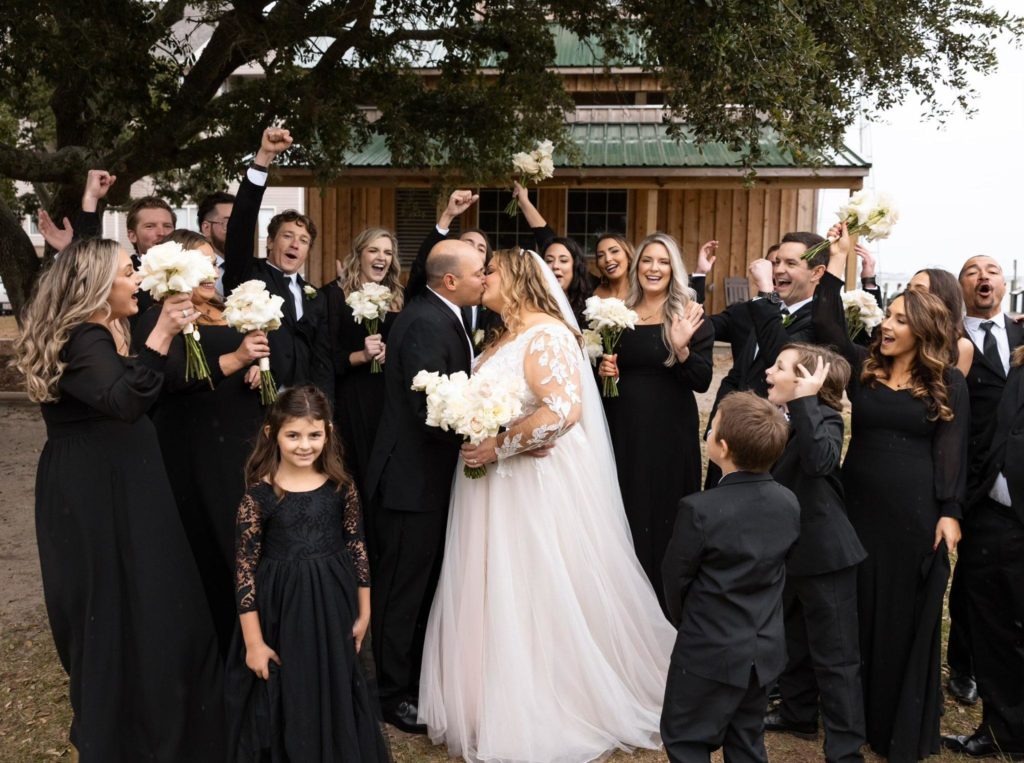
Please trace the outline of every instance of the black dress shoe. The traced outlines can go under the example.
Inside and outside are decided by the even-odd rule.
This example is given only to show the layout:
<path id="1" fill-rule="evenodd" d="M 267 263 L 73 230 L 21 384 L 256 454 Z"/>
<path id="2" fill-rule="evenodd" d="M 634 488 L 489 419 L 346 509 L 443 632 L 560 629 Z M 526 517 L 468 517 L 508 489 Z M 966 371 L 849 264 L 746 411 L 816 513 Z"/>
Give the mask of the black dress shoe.
<path id="1" fill-rule="evenodd" d="M 1002 760 L 1024 761 L 1024 750 L 1007 750 L 996 743 L 989 734 L 982 732 L 977 732 L 970 736 L 943 736 L 942 743 L 945 748 L 976 758 L 998 757 Z"/>
<path id="2" fill-rule="evenodd" d="M 768 712 L 764 717 L 764 729 L 767 731 L 773 731 L 787 733 L 805 739 L 816 739 L 818 735 L 818 727 L 817 723 L 797 723 L 788 721 L 783 718 L 779 711 Z"/>
<path id="3" fill-rule="evenodd" d="M 415 703 L 411 701 L 401 701 L 393 709 L 382 713 L 384 721 L 407 733 L 424 735 L 428 733 L 427 726 L 418 722 L 418 709 Z"/>
<path id="4" fill-rule="evenodd" d="M 947 683 L 947 688 L 952 697 L 962 704 L 969 705 L 973 705 L 977 703 L 979 698 L 976 681 L 970 674 L 952 674 Z"/>

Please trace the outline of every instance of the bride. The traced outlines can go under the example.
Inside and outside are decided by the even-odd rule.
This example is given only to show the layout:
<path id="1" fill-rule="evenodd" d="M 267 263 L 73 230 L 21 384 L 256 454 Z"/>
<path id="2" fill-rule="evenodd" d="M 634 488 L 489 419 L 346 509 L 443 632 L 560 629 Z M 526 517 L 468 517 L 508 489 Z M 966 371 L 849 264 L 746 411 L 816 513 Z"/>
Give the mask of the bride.
<path id="1" fill-rule="evenodd" d="M 505 432 L 461 453 L 467 465 L 491 464 L 486 478 L 469 479 L 456 469 L 442 571 L 428 622 L 420 685 L 419 714 L 434 743 L 446 742 L 450 753 L 472 761 L 576 763 L 593 760 L 616 748 L 660 747 L 659 722 L 669 659 L 675 636 L 634 553 L 617 481 L 611 444 L 596 383 L 581 349 L 574 317 L 557 282 L 537 254 L 516 249 L 495 252 L 487 272 L 484 306 L 501 314 L 506 327 L 476 363 L 474 374 L 490 376 L 522 375 L 529 390 L 522 417 Z M 528 458 L 521 453 L 553 445 L 546 458 Z"/>

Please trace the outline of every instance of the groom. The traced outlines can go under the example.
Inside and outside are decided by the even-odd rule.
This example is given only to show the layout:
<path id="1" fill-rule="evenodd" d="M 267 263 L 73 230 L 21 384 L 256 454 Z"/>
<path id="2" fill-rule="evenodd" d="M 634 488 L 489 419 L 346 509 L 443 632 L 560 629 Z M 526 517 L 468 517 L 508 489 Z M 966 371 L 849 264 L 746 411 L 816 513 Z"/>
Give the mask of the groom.
<path id="1" fill-rule="evenodd" d="M 461 318 L 461 308 L 479 304 L 484 290 L 484 257 L 470 243 L 446 239 L 433 246 L 426 261 L 427 288 L 407 305 L 394 322 L 390 332 L 385 373 L 386 402 L 368 468 L 367 493 L 374 508 L 370 523 L 376 538 L 377 558 L 373 560 L 372 631 L 380 700 L 384 720 L 409 733 L 427 733 L 417 719 L 418 686 L 426 624 L 441 567 L 452 480 L 462 439 L 457 434 L 426 425 L 426 394 L 410 390 L 413 378 L 421 369 L 441 373 L 470 372 L 473 355 L 472 343 Z"/>

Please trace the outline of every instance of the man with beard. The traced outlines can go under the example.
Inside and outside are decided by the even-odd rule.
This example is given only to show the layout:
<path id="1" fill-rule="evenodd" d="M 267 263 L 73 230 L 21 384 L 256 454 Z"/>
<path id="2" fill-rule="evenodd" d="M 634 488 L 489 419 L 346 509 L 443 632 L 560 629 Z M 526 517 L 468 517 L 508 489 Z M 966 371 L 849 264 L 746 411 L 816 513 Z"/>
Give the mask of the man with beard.
<path id="1" fill-rule="evenodd" d="M 235 195 L 224 192 L 215 192 L 205 196 L 198 204 L 197 217 L 201 233 L 209 239 L 214 247 L 217 267 L 221 269 L 224 259 L 223 255 L 225 251 L 227 226 L 234 206 Z M 216 287 L 218 293 L 223 299 L 224 295 L 222 277 L 218 277 Z"/>

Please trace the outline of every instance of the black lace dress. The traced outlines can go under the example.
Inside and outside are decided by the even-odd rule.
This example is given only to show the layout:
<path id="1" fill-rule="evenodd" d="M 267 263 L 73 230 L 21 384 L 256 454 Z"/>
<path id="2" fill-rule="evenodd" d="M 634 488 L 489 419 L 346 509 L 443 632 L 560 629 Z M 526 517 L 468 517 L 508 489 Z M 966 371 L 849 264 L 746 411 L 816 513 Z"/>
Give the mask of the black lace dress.
<path id="1" fill-rule="evenodd" d="M 358 614 L 358 588 L 370 585 L 358 494 L 349 487 L 339 493 L 330 481 L 314 491 L 287 493 L 279 499 L 270 485 L 260 483 L 249 488 L 237 512 L 236 590 L 238 613 L 258 612 L 264 642 L 280 657 L 281 666 L 272 663 L 269 681 L 261 680 L 245 666 L 245 647 L 239 630 L 232 646 L 225 680 L 229 723 L 229 761 L 270 761 L 274 763 L 316 763 L 387 760 L 386 748 L 370 702 L 366 682 L 356 657 L 352 628 Z"/>
<path id="2" fill-rule="evenodd" d="M 707 391 L 712 379 L 714 332 L 711 321 L 705 321 L 697 330 L 690 343 L 690 354 L 686 362 L 667 367 L 663 365 L 668 353 L 662 338 L 662 325 L 637 325 L 635 329 L 624 331 L 617 350 L 620 375 L 618 398 L 603 398 L 615 454 L 619 483 L 636 553 L 664 610 L 661 564 L 671 537 L 681 498 L 701 488 L 701 458 L 698 408 L 694 393 Z"/>
<path id="3" fill-rule="evenodd" d="M 36 486 L 36 526 L 45 601 L 57 652 L 67 673 L 73 714 L 71 737 L 83 763 L 153 761 L 222 761 L 224 753 L 221 663 L 202 588 L 164 468 L 154 428 L 146 414 L 160 394 L 165 358 L 146 348 L 134 359 L 118 356 L 112 334 L 101 325 L 87 323 L 74 328 L 60 356 L 67 364 L 59 384 L 59 402 L 41 405 L 48 437 L 39 462 Z"/>
<path id="4" fill-rule="evenodd" d="M 950 568 L 946 546 L 931 550 L 940 517 L 960 518 L 965 489 L 965 465 L 969 412 L 966 382 L 959 370 L 947 368 L 948 405 L 955 412 L 952 421 L 930 421 L 927 401 L 912 396 L 910 390 L 861 383 L 860 376 L 867 349 L 848 340 L 840 295 L 843 282 L 827 273 L 818 287 L 812 314 L 818 342 L 833 345 L 850 361 L 852 372 L 847 392 L 852 408 L 850 445 L 841 471 L 849 518 L 869 556 L 858 566 L 858 608 L 867 740 L 873 750 L 894 763 L 909 763 L 939 752 L 942 697 L 940 678 L 940 630 L 943 600 Z"/>

